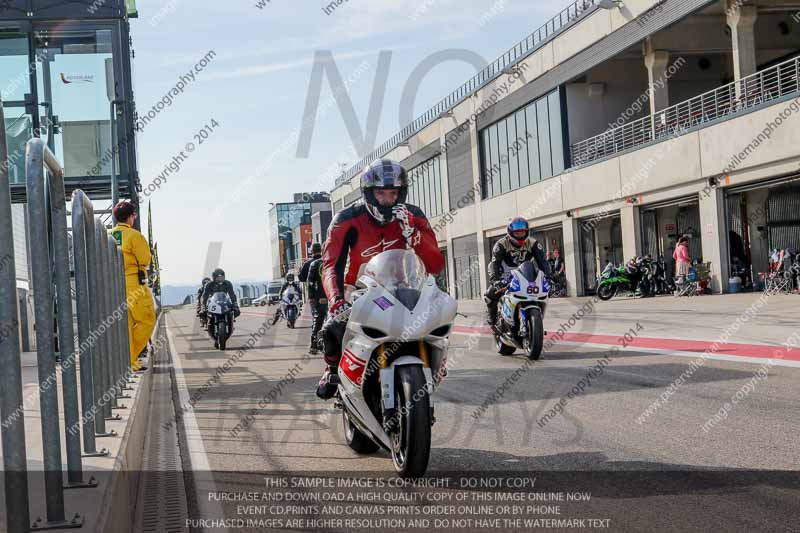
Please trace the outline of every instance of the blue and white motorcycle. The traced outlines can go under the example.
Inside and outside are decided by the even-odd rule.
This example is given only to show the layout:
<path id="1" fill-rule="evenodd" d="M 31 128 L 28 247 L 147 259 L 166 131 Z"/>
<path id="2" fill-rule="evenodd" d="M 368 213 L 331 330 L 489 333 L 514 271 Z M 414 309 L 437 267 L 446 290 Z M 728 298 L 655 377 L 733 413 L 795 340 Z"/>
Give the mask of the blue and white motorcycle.
<path id="1" fill-rule="evenodd" d="M 531 261 L 525 261 L 508 273 L 506 289 L 498 304 L 499 308 L 497 323 L 493 329 L 496 347 L 499 355 L 511 355 L 518 349 L 523 350 L 529 359 L 538 360 L 541 356 L 545 331 L 543 321 L 551 288 L 549 281 L 543 272 Z"/>

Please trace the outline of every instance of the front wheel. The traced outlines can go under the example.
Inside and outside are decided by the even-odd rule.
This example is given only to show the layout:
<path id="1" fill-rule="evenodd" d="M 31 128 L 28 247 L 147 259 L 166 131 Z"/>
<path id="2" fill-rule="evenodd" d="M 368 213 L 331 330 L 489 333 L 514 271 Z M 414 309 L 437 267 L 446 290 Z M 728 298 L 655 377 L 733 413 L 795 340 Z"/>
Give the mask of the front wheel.
<path id="1" fill-rule="evenodd" d="M 607 284 L 602 284 L 598 287 L 597 291 L 597 295 L 600 300 L 607 301 L 614 297 L 616 293 L 616 287 L 612 282 Z"/>
<path id="2" fill-rule="evenodd" d="M 400 419 L 399 430 L 392 435 L 392 457 L 396 472 L 403 478 L 417 478 L 424 475 L 429 460 L 431 444 L 431 413 L 429 393 L 423 371 L 421 366 L 414 365 L 398 366 L 395 393 L 395 403 Z"/>
<path id="3" fill-rule="evenodd" d="M 535 308 L 530 310 L 531 314 L 527 319 L 527 327 L 528 331 L 526 336 L 523 340 L 523 345 L 528 359 L 534 360 L 538 360 L 541 355 L 543 347 L 543 340 L 544 334 L 542 313 L 540 309 Z"/>
<path id="4" fill-rule="evenodd" d="M 494 338 L 497 352 L 501 355 L 506 356 L 512 355 L 516 350 L 515 346 L 510 346 L 504 343 L 501 339 L 499 334 L 495 333 Z"/>
<path id="5" fill-rule="evenodd" d="M 343 409 L 343 426 L 345 439 L 349 447 L 357 453 L 360 454 L 370 454 L 375 452 L 378 450 L 379 446 L 357 428 L 352 422 L 349 415 L 345 409 Z"/>

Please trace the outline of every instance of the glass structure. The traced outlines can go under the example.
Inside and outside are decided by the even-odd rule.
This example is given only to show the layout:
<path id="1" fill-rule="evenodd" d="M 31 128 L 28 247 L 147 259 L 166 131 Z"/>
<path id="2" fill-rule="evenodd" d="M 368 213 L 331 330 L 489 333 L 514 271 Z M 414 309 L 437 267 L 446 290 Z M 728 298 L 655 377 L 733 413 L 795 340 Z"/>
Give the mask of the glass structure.
<path id="1" fill-rule="evenodd" d="M 565 170 L 564 116 L 559 89 L 555 90 L 480 131 L 479 135 L 480 145 L 482 195 L 484 199 L 500 195 L 560 174 Z"/>
<path id="2" fill-rule="evenodd" d="M 117 181 L 117 196 L 138 202 L 139 182 L 135 143 L 136 111 L 132 84 L 129 16 L 135 16 L 135 2 L 120 0 L 93 2 L 91 11 L 84 2 L 55 2 L 44 0 L 5 0 L 0 15 L 0 80 L 9 148 L 9 173 L 13 202 L 25 202 L 24 146 L 31 137 L 42 137 L 65 168 L 65 184 L 68 196 L 75 188 L 81 188 L 93 199 L 112 198 L 111 181 Z"/>

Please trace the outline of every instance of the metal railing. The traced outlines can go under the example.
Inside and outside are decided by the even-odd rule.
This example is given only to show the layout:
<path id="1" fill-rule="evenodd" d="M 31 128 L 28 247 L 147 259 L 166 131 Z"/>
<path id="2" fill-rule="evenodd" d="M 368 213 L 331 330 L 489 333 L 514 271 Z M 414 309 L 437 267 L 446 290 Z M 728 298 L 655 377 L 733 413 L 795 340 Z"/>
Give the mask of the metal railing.
<path id="1" fill-rule="evenodd" d="M 40 401 L 46 522 L 39 519 L 31 525 L 30 516 L 20 350 L 18 332 L 16 286 L 7 165 L 0 166 L 0 254 L 11 259 L 0 275 L 0 410 L 6 493 L 6 530 L 13 533 L 27 532 L 31 529 L 73 528 L 82 526 L 83 520 L 78 514 L 66 519 L 64 490 L 95 488 L 99 485 L 93 477 L 84 481 L 82 458 L 109 456 L 108 450 L 96 450 L 96 438 L 118 435 L 106 429 L 106 421 L 122 419 L 111 410 L 127 408 L 119 403 L 132 378 L 127 319 L 124 264 L 120 248 L 94 213 L 88 197 L 79 189 L 72 194 L 72 221 L 75 289 L 77 321 L 73 317 L 70 256 L 63 171 L 60 164 L 42 139 L 33 138 L 26 145 L 27 217 L 36 328 L 38 391 Z M 7 152 L 4 128 L 0 128 L 0 161 L 7 161 Z M 65 443 L 67 468 L 66 483 L 62 471 L 62 436 Z M 63 434 L 59 412 L 58 387 L 63 395 Z M 79 347 L 75 346 L 74 323 L 77 327 Z M 0 101 L 0 126 L 4 120 Z M 80 367 L 80 385 L 77 378 L 76 367 Z"/>
<path id="2" fill-rule="evenodd" d="M 335 186 L 337 187 L 361 172 L 366 165 L 387 153 L 398 144 L 408 139 L 445 113 L 451 110 L 475 92 L 493 81 L 506 71 L 537 50 L 572 25 L 597 9 L 602 0 L 576 0 L 548 21 L 491 63 L 415 120 L 367 155 L 336 179 Z"/>
<path id="3" fill-rule="evenodd" d="M 16 533 L 29 531 L 30 516 L 28 496 L 27 458 L 24 419 L 19 410 L 23 404 L 20 344 L 17 330 L 19 326 L 11 203 L 8 172 L 9 166 L 3 103 L 0 95 L 0 173 L 0 249 L 4 266 L 0 271 L 0 370 L 0 414 L 2 441 L 7 531 Z"/>
<path id="4" fill-rule="evenodd" d="M 800 55 L 758 72 L 664 109 L 654 114 L 630 122 L 574 144 L 571 147 L 571 159 L 575 167 L 664 138 L 676 136 L 689 129 L 777 99 L 789 94 L 798 93 L 800 74 Z"/>

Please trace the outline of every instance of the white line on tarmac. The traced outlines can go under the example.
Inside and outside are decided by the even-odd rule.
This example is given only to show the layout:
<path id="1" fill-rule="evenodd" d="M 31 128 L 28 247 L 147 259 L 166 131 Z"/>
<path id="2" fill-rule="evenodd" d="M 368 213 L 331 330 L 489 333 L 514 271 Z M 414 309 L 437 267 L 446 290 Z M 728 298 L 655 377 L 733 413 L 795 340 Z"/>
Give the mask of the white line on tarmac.
<path id="1" fill-rule="evenodd" d="M 210 501 L 209 493 L 218 492 L 199 428 L 193 410 L 186 410 L 182 415 L 191 464 L 195 481 L 196 493 L 201 518 L 222 520 L 225 516 L 222 507 L 218 501 Z M 172 355 L 172 362 L 174 367 L 180 406 L 190 405 L 190 397 L 179 354 L 176 349 L 169 325 L 167 325 L 167 334 Z M 227 533 L 229 529 L 221 527 L 212 529 L 223 533 Z"/>

